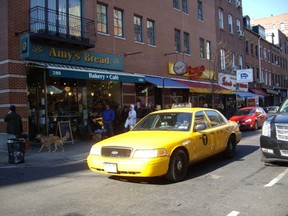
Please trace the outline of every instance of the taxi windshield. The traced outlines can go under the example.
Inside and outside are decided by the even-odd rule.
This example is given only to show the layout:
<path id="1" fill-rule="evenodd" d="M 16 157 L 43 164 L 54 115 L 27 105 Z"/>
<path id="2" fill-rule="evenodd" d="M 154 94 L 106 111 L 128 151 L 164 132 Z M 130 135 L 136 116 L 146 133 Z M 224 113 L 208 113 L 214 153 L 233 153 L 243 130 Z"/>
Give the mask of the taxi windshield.
<path id="1" fill-rule="evenodd" d="M 158 113 L 150 114 L 148 115 L 137 124 L 132 130 L 133 131 L 153 130 L 154 131 L 189 131 L 191 126 L 192 114 L 193 113 L 177 112 L 171 112 L 167 113 Z"/>

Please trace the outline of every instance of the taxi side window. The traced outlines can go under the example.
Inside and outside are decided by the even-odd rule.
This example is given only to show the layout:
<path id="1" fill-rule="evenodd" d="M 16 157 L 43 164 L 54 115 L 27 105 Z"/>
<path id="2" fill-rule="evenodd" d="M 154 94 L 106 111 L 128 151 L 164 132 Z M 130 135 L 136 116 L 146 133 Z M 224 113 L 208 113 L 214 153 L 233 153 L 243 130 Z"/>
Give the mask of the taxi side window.
<path id="1" fill-rule="evenodd" d="M 212 126 L 213 127 L 222 125 L 226 123 L 222 116 L 217 113 L 216 111 L 210 110 L 208 111 L 206 111 L 206 113 L 209 119 Z"/>
<path id="2" fill-rule="evenodd" d="M 201 112 L 197 112 L 195 113 L 194 124 L 194 131 L 198 131 L 203 130 L 209 127 L 208 126 L 207 120 L 203 112 L 204 111 L 199 111 Z"/>

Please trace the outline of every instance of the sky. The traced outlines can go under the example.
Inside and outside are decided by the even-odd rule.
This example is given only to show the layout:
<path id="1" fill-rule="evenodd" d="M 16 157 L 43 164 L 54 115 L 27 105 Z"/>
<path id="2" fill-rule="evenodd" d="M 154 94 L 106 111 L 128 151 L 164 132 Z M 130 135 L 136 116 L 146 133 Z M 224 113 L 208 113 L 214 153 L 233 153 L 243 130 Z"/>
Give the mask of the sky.
<path id="1" fill-rule="evenodd" d="M 252 19 L 254 19 L 266 17 L 270 17 L 272 15 L 279 15 L 284 13 L 288 13 L 288 0 L 242 0 L 242 8 L 243 16 L 248 15 L 252 21 Z"/>

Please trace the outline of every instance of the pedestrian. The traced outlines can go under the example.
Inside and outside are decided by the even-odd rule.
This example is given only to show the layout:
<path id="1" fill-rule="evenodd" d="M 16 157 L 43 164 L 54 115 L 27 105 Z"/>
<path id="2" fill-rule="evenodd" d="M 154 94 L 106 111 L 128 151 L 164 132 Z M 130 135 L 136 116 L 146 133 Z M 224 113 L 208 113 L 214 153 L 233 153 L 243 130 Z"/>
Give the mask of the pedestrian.
<path id="1" fill-rule="evenodd" d="M 130 109 L 124 126 L 127 132 L 127 128 L 131 129 L 136 123 L 137 118 L 137 114 L 136 112 L 133 104 L 131 104 L 129 109 Z"/>
<path id="2" fill-rule="evenodd" d="M 94 116 L 91 120 L 89 125 L 90 127 L 91 132 L 95 134 L 99 134 L 100 136 L 100 140 L 104 138 L 106 135 L 107 130 L 101 126 L 97 120 L 96 116 L 95 118 Z"/>
<path id="3" fill-rule="evenodd" d="M 11 105 L 9 109 L 9 111 L 7 115 L 5 116 L 4 121 L 7 122 L 7 127 L 8 139 L 12 139 L 19 138 L 20 136 L 23 132 L 23 128 L 21 116 L 17 113 L 16 114 L 16 109 L 15 105 Z"/>
<path id="4" fill-rule="evenodd" d="M 114 135 L 113 128 L 113 122 L 115 119 L 115 114 L 114 110 L 110 108 L 109 104 L 106 104 L 105 109 L 102 114 L 103 121 L 104 127 L 107 131 L 107 136 L 110 137 L 108 136 L 112 136 Z"/>

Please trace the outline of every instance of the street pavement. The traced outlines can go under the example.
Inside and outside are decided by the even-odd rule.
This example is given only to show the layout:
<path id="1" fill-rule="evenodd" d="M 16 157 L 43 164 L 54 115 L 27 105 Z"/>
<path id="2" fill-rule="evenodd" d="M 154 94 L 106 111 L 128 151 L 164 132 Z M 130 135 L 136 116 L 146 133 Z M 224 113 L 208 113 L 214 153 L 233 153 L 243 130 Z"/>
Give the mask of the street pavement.
<path id="1" fill-rule="evenodd" d="M 77 163 L 81 161 L 85 161 L 89 153 L 91 146 L 94 144 L 92 140 L 86 141 L 80 141 L 74 140 L 74 143 L 64 143 L 64 151 L 63 153 L 60 147 L 55 153 L 54 150 L 54 145 L 52 146 L 50 154 L 45 146 L 40 153 L 39 151 L 41 146 L 40 142 L 31 143 L 28 149 L 25 150 L 24 163 L 17 163 L 19 164 L 9 163 L 8 151 L 0 151 L 0 168 L 6 168 L 18 166 L 19 167 L 32 167 L 51 166 L 55 166 L 68 164 L 73 163 Z"/>

